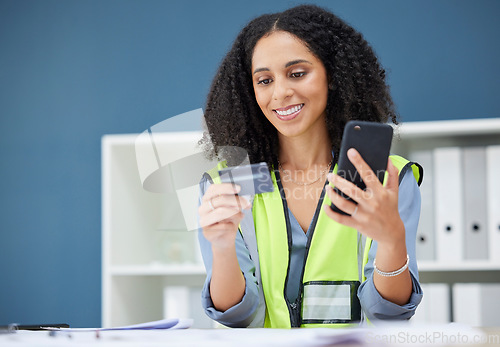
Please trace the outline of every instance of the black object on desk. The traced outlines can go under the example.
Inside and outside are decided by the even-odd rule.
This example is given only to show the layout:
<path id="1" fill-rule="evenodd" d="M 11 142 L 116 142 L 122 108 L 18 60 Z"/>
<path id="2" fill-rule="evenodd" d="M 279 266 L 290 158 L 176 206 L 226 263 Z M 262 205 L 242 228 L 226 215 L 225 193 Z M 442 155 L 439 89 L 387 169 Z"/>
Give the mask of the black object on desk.
<path id="1" fill-rule="evenodd" d="M 34 324 L 30 325 L 20 324 L 13 323 L 6 326 L 0 326 L 0 333 L 8 333 L 13 332 L 17 330 L 45 330 L 48 328 L 70 328 L 69 324 L 64 323 L 50 324 Z"/>

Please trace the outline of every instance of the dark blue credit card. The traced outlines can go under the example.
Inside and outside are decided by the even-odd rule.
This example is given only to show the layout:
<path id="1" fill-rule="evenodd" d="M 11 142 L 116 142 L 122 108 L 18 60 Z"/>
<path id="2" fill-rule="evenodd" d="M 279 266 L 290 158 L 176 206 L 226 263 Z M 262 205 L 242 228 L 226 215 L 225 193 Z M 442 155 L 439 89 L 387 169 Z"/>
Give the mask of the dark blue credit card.
<path id="1" fill-rule="evenodd" d="M 225 169 L 219 170 L 219 174 L 222 183 L 231 183 L 239 185 L 242 188 L 238 195 L 254 195 L 274 191 L 274 188 L 269 169 L 266 162 L 259 163 L 241 166 L 231 167 Z"/>

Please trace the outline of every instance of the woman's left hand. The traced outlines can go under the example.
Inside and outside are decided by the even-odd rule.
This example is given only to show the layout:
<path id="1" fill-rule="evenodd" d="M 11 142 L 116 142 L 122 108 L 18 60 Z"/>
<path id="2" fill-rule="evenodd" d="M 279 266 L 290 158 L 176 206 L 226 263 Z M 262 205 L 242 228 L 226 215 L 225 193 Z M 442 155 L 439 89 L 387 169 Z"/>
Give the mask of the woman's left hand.
<path id="1" fill-rule="evenodd" d="M 351 216 L 343 215 L 332 210 L 329 206 L 325 206 L 325 212 L 329 217 L 342 224 L 356 229 L 381 244 L 397 246 L 405 243 L 405 232 L 404 225 L 398 210 L 398 200 L 399 178 L 397 169 L 389 159 L 387 169 L 388 175 L 386 185 L 382 185 L 372 170 L 355 149 L 351 148 L 347 151 L 348 157 L 355 167 L 366 185 L 366 190 L 362 190 L 352 183 L 337 175 L 330 173 L 328 179 L 335 187 L 356 201 L 357 205 L 353 202 L 345 199 L 334 191 L 331 185 L 326 185 L 326 192 L 334 205 Z"/>

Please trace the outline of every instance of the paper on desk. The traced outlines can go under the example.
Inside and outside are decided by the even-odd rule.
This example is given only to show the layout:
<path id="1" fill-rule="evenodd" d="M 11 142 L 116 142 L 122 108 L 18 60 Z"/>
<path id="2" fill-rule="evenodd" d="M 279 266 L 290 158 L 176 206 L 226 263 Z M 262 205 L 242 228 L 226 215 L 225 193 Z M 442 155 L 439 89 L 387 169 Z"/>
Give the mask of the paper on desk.
<path id="1" fill-rule="evenodd" d="M 116 327 L 104 328 L 46 328 L 46 330 L 59 331 L 73 332 L 84 331 L 105 331 L 128 330 L 154 330 L 177 329 L 186 329 L 192 326 L 194 320 L 190 319 L 164 319 L 132 325 Z"/>
<path id="2" fill-rule="evenodd" d="M 102 331 L 111 330 L 140 330 L 163 329 L 185 329 L 191 327 L 193 323 L 193 319 L 165 319 L 161 320 L 143 323 L 132 325 L 120 327 L 108 328 L 104 328 L 98 329 Z"/>

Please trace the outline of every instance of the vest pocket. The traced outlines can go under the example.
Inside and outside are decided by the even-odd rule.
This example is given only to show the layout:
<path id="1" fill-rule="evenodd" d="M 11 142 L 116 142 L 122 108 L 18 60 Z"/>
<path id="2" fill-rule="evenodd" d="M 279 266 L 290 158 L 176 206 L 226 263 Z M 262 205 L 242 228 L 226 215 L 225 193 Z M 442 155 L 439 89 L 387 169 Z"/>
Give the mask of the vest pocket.
<path id="1" fill-rule="evenodd" d="M 360 322 L 361 318 L 361 308 L 357 293 L 360 281 L 310 281 L 305 283 L 304 282 L 302 304 L 302 324 L 325 324 L 348 323 Z"/>

